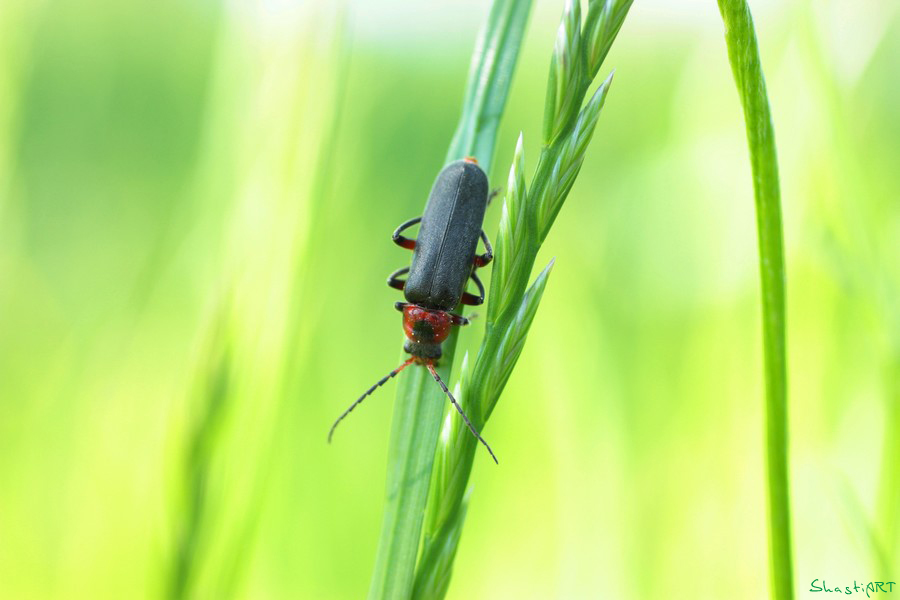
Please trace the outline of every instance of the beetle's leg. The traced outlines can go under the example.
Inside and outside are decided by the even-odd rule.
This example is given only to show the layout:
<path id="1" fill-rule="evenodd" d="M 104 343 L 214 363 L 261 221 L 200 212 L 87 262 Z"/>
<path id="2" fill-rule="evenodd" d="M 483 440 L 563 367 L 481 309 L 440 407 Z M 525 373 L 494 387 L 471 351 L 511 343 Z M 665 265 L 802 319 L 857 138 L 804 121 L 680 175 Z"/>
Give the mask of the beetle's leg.
<path id="1" fill-rule="evenodd" d="M 402 224 L 393 232 L 392 239 L 396 244 L 404 248 L 412 250 L 416 247 L 416 240 L 414 239 L 407 238 L 401 235 L 401 232 L 410 227 L 420 222 L 423 217 L 418 217 L 407 221 Z"/>
<path id="2" fill-rule="evenodd" d="M 407 280 L 398 279 L 399 276 L 409 271 L 409 267 L 404 267 L 393 272 L 388 278 L 387 283 L 390 287 L 403 291 Z"/>
<path id="3" fill-rule="evenodd" d="M 403 302 L 395 302 L 394 306 L 396 310 L 400 311 L 401 312 L 403 311 L 405 307 L 409 305 L 409 303 Z"/>
<path id="4" fill-rule="evenodd" d="M 474 272 L 474 270 L 470 276 L 477 286 L 479 293 L 478 297 L 468 292 L 464 292 L 460 300 L 462 304 L 465 304 L 475 306 L 483 304 L 485 297 L 485 290 L 483 284 Z"/>
<path id="5" fill-rule="evenodd" d="M 500 193 L 501 189 L 500 188 L 496 188 L 492 190 L 491 191 L 488 196 L 486 206 L 490 206 L 491 201 Z"/>
<path id="6" fill-rule="evenodd" d="M 493 259 L 493 249 L 487 236 L 483 230 L 481 230 L 480 236 L 484 244 L 486 250 L 484 254 L 476 255 L 474 259 L 474 263 L 476 268 L 484 267 Z"/>
<path id="7" fill-rule="evenodd" d="M 447 313 L 450 315 L 452 324 L 458 326 L 462 326 L 469 325 L 469 320 L 463 316 L 452 313 Z"/>

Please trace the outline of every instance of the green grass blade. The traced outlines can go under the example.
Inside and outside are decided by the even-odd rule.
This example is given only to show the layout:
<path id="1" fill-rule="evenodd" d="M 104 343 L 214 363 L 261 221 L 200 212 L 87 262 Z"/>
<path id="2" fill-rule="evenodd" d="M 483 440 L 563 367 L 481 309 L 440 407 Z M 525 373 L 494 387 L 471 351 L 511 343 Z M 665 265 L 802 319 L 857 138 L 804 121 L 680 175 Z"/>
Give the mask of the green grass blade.
<path id="1" fill-rule="evenodd" d="M 386 497 L 382 528 L 369 594 L 371 600 L 405 598 L 411 595 L 432 468 L 446 399 L 424 368 L 408 368 L 400 378 L 395 404 L 390 446 Z M 493 4 L 485 27 L 481 32 L 474 54 L 459 124 L 447 155 L 447 162 L 473 154 L 486 169 L 491 163 L 498 126 L 509 90 L 532 0 L 496 0 Z M 443 345 L 444 356 L 438 371 L 445 381 L 449 379 L 457 339 L 454 333 Z"/>
<path id="2" fill-rule="evenodd" d="M 601 65 L 589 63 L 588 48 L 609 49 L 631 5 L 631 0 L 590 2 L 585 23 L 591 25 L 588 36 L 584 34 L 578 1 L 570 0 L 565 5 L 551 62 L 544 122 L 544 143 L 531 184 L 526 185 L 523 137 L 519 138 L 510 172 L 498 234 L 495 238 L 495 262 L 492 270 L 484 340 L 472 367 L 464 360 L 457 399 L 480 430 L 485 425 L 519 357 L 543 293 L 553 262 L 528 285 L 540 246 L 574 183 L 611 81 L 608 77 L 585 105 L 585 100 Z M 456 554 L 465 515 L 468 482 L 476 451 L 476 441 L 457 420 L 448 420 L 437 451 L 431 491 L 427 504 L 422 558 L 416 571 L 415 600 L 443 599 Z"/>
<path id="3" fill-rule="evenodd" d="M 531 5 L 531 0 L 495 0 L 485 25 L 479 36 L 473 56 L 463 104 L 463 111 L 447 155 L 447 162 L 467 156 L 475 156 L 487 172 L 490 168 L 497 132 L 509 90 Z"/>
<path id="4" fill-rule="evenodd" d="M 385 509 L 383 519 L 381 539 L 369 595 L 373 599 L 404 598 L 409 596 L 418 548 L 423 510 L 426 502 L 436 441 L 439 433 L 445 400 L 439 388 L 436 392 L 434 382 L 425 368 L 406 369 L 394 408 L 389 456 Z"/>
<path id="5" fill-rule="evenodd" d="M 785 326 L 785 283 L 779 181 L 773 126 L 751 13 L 745 0 L 717 0 L 724 23 L 729 58 L 744 112 L 754 185 L 761 273 L 763 321 L 763 335 L 766 393 L 766 427 L 771 596 L 780 600 L 793 599 L 793 586 L 787 440 L 787 380 Z"/>

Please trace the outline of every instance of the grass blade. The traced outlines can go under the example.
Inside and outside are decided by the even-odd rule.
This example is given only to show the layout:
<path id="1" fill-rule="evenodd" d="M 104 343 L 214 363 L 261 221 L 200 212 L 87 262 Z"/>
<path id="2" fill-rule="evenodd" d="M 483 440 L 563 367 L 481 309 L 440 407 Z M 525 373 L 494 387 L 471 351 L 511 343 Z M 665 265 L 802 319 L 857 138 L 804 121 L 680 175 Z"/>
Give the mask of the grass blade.
<path id="1" fill-rule="evenodd" d="M 394 409 L 389 456 L 386 496 L 382 528 L 369 594 L 371 600 L 405 598 L 411 595 L 434 456 L 447 400 L 424 368 L 409 368 L 400 379 Z M 473 154 L 487 171 L 491 163 L 498 125 L 505 105 L 532 0 L 495 0 L 484 28 L 481 33 L 474 53 L 460 121 L 447 155 L 447 162 Z M 449 380 L 457 338 L 455 332 L 443 345 L 444 357 L 438 370 L 442 379 Z"/>
<path id="2" fill-rule="evenodd" d="M 774 599 L 787 600 L 793 598 L 793 585 L 787 439 L 787 381 L 785 323 L 785 281 L 779 182 L 774 131 L 751 13 L 745 0 L 717 0 L 724 23 L 728 54 L 744 113 L 754 185 L 761 273 L 766 401 L 766 428 L 771 595 Z"/>
<path id="3" fill-rule="evenodd" d="M 540 273 L 529 287 L 529 280 L 539 250 L 578 173 L 612 77 L 605 79 L 586 105 L 585 100 L 601 65 L 591 57 L 606 55 L 631 5 L 631 0 L 590 1 L 583 26 L 578 2 L 568 1 L 559 28 L 550 69 L 543 132 L 544 143 L 531 184 L 526 186 L 523 144 L 520 135 L 512 165 L 500 225 L 488 299 L 486 333 L 472 370 L 464 360 L 458 399 L 480 429 L 489 418 L 520 355 L 547 282 L 552 263 Z M 465 515 L 468 480 L 474 463 L 476 443 L 455 420 L 448 420 L 435 460 L 437 465 L 427 506 L 422 559 L 418 567 L 414 598 L 431 600 L 445 595 Z"/>
<path id="4" fill-rule="evenodd" d="M 421 529 L 421 513 L 426 503 L 434 454 L 434 448 L 439 433 L 445 400 L 440 389 L 435 392 L 434 382 L 425 368 L 409 368 L 401 380 L 394 408 L 389 456 L 385 506 L 382 525 L 382 533 L 369 593 L 370 599 L 404 598 L 409 596 Z"/>
<path id="5" fill-rule="evenodd" d="M 497 132 L 511 82 L 531 5 L 531 0 L 495 0 L 485 25 L 479 36 L 473 56 L 463 104 L 463 111 L 447 155 L 446 162 L 469 156 L 475 156 L 487 172 L 490 168 Z"/>

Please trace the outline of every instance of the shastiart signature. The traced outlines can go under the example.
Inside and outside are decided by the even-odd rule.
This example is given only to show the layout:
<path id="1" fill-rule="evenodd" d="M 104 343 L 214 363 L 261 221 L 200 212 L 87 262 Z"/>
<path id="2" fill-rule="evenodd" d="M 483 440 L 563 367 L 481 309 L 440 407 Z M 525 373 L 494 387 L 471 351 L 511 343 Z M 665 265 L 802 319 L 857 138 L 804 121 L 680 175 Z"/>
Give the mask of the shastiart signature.
<path id="1" fill-rule="evenodd" d="M 885 593 L 892 593 L 895 582 L 860 582 L 854 581 L 852 586 L 838 586 L 830 589 L 823 578 L 821 581 L 817 578 L 811 582 L 810 592 L 824 592 L 845 594 L 864 593 L 869 597 L 874 593 L 882 592 Z"/>

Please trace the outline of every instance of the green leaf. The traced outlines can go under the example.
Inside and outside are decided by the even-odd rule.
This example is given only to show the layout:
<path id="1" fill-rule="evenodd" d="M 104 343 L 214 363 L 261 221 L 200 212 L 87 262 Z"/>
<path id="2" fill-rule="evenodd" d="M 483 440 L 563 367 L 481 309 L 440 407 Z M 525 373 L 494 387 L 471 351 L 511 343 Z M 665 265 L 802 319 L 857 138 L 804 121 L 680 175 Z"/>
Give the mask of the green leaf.
<path id="1" fill-rule="evenodd" d="M 771 595 L 778 600 L 793 599 L 793 582 L 787 436 L 787 375 L 785 329 L 785 282 L 779 181 L 774 131 L 751 13 L 745 0 L 717 0 L 724 23 L 728 54 L 744 114 L 752 170 L 757 220 L 762 298 L 764 359 L 766 388 L 766 427 Z"/>

